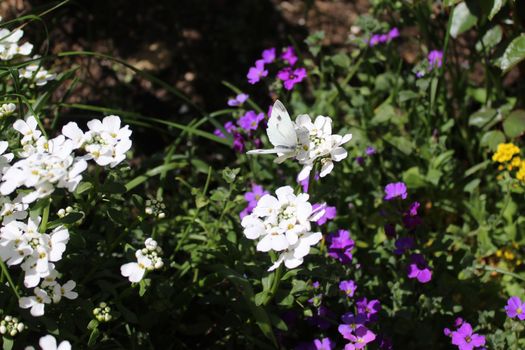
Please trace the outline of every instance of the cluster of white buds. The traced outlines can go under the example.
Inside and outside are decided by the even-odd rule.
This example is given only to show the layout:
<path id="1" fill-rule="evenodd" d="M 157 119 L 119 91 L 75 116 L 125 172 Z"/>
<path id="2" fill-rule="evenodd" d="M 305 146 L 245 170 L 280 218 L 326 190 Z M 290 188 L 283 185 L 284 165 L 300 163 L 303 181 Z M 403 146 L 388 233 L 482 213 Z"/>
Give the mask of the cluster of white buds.
<path id="1" fill-rule="evenodd" d="M 107 303 L 103 302 L 101 302 L 98 307 L 97 307 L 93 310 L 93 314 L 97 320 L 97 321 L 102 322 L 108 322 L 112 320 L 111 309 L 111 308 Z"/>
<path id="2" fill-rule="evenodd" d="M 16 336 L 17 334 L 22 332 L 23 330 L 27 328 L 22 322 L 19 322 L 18 318 L 10 316 L 11 315 L 6 315 L 0 322 L 0 334 L 4 335 L 8 335 L 12 337 Z"/>
<path id="3" fill-rule="evenodd" d="M 0 106 L 0 118 L 3 118 L 13 114 L 16 109 L 16 105 L 13 103 L 5 103 Z"/>
<path id="4" fill-rule="evenodd" d="M 164 265 L 162 258 L 161 259 L 162 252 L 161 248 L 154 239 L 148 238 L 145 242 L 145 248 L 136 251 L 135 254 L 137 261 L 128 263 L 121 266 L 121 272 L 122 276 L 127 277 L 130 282 L 136 283 L 142 280 L 146 271 L 152 271 L 157 269 L 161 269 Z"/>
<path id="5" fill-rule="evenodd" d="M 59 218 L 63 218 L 64 217 L 68 214 L 72 212 L 73 212 L 73 208 L 71 206 L 67 206 L 65 209 L 63 208 L 59 210 L 58 209 L 57 215 Z"/>
<path id="6" fill-rule="evenodd" d="M 146 202 L 145 213 L 148 215 L 154 216 L 159 219 L 164 219 L 166 216 L 165 211 L 166 207 L 164 203 L 161 201 L 154 199 L 148 199 Z"/>

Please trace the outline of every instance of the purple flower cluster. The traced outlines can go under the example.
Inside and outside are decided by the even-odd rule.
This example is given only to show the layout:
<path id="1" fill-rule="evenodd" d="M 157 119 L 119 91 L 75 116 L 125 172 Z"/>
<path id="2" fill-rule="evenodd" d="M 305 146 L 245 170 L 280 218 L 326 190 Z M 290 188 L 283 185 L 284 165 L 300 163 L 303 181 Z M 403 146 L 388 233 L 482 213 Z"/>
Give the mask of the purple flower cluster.
<path id="1" fill-rule="evenodd" d="M 440 68 L 442 66 L 443 58 L 443 52 L 439 50 L 431 50 L 427 56 L 427 71 L 431 71 L 436 68 Z M 416 77 L 419 78 L 425 76 L 425 70 L 423 69 L 416 72 Z"/>
<path id="2" fill-rule="evenodd" d="M 513 296 L 508 299 L 507 304 L 505 308 L 506 313 L 509 318 L 516 318 L 516 317 L 520 320 L 525 320 L 525 303 L 521 301 L 520 297 L 514 296 Z"/>
<path id="3" fill-rule="evenodd" d="M 367 344 L 375 340 L 377 335 L 368 328 L 368 324 L 376 321 L 377 317 L 377 313 L 381 310 L 381 306 L 379 300 L 369 300 L 366 298 L 362 298 L 356 302 L 357 314 L 347 313 L 342 316 L 342 320 L 343 324 L 340 324 L 338 328 L 339 333 L 346 339 L 351 342 L 345 345 L 345 350 L 361 349 L 367 346 Z"/>
<path id="4" fill-rule="evenodd" d="M 283 85 L 286 90 L 291 90 L 297 84 L 303 81 L 307 75 L 306 69 L 302 67 L 294 67 L 298 60 L 298 58 L 292 46 L 288 46 L 282 53 L 280 57 L 282 61 L 286 66 L 281 69 L 277 72 L 277 78 L 283 82 Z M 276 50 L 275 48 L 270 48 L 262 52 L 262 58 L 257 60 L 254 66 L 250 68 L 247 75 L 248 81 L 251 84 L 256 84 L 263 78 L 268 76 L 269 72 L 266 65 L 274 63 L 277 57 Z"/>
<path id="5" fill-rule="evenodd" d="M 257 113 L 252 110 L 248 110 L 238 118 L 236 125 L 233 121 L 229 121 L 224 124 L 224 130 L 233 137 L 233 149 L 240 153 L 244 151 L 246 140 L 251 139 L 256 146 L 259 146 L 260 140 L 253 137 L 253 131 L 257 130 L 260 124 L 265 118 L 264 113 Z M 229 105 L 235 105 L 240 106 L 249 96 L 245 94 L 240 94 L 234 99 L 230 99 L 228 102 Z M 214 132 L 215 135 L 222 138 L 227 138 L 221 130 L 217 128 Z"/>
<path id="6" fill-rule="evenodd" d="M 432 278 L 432 271 L 429 266 L 423 255 L 418 253 L 412 253 L 409 258 L 407 269 L 408 278 L 416 280 L 421 283 L 428 283 Z M 401 217 L 401 223 L 403 227 L 409 231 L 415 230 L 418 226 L 422 224 L 422 220 L 417 212 L 421 206 L 419 202 L 415 201 L 409 205 L 408 209 L 402 212 L 396 209 L 393 220 L 399 221 L 399 217 Z M 408 195 L 406 186 L 403 182 L 389 183 L 385 188 L 385 195 L 384 200 L 389 201 L 399 198 L 402 200 L 406 199 Z M 403 255 L 414 249 L 416 245 L 416 239 L 410 236 L 402 236 L 396 238 L 394 253 L 397 255 Z M 395 238 L 397 236 L 395 223 L 390 222 L 384 225 L 385 232 L 388 237 Z"/>
<path id="7" fill-rule="evenodd" d="M 457 346 L 459 350 L 485 349 L 481 347 L 485 346 L 485 337 L 476 333 L 474 333 L 471 325 L 459 317 L 455 322 L 456 330 L 452 331 L 448 328 L 444 328 L 444 334 L 450 337 L 453 345 Z"/>
<path id="8" fill-rule="evenodd" d="M 266 194 L 268 194 L 268 192 L 264 190 L 262 186 L 261 186 L 254 183 L 252 185 L 252 190 L 245 193 L 244 197 L 248 204 L 246 208 L 240 212 L 240 216 L 241 220 L 247 215 L 249 215 L 253 210 L 256 206 L 259 199 Z"/>
<path id="9" fill-rule="evenodd" d="M 329 256 L 333 258 L 338 260 L 341 264 L 349 264 L 352 260 L 352 250 L 354 246 L 354 242 L 350 236 L 350 232 L 346 230 L 338 230 L 338 233 L 333 233 L 327 236 L 328 252 Z"/>
<path id="10" fill-rule="evenodd" d="M 382 44 L 387 43 L 400 36 L 400 34 L 398 29 L 394 27 L 388 33 L 378 34 L 373 34 L 370 38 L 368 42 L 369 46 L 373 47 L 379 44 Z"/>
<path id="11" fill-rule="evenodd" d="M 228 100 L 227 104 L 232 107 L 241 106 L 249 97 L 249 95 L 248 94 L 240 93 L 234 98 Z"/>

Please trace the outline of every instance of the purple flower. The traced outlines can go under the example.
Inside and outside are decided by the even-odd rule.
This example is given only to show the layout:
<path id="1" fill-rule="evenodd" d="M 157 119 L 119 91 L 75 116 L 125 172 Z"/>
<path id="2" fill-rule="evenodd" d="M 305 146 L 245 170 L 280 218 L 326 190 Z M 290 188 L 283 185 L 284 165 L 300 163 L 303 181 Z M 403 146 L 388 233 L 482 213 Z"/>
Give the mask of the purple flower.
<path id="1" fill-rule="evenodd" d="M 308 317 L 306 320 L 311 324 L 316 326 L 323 330 L 327 329 L 331 326 L 331 322 L 328 320 L 335 317 L 335 314 L 325 306 L 323 305 L 322 305 L 317 308 L 316 312 L 312 317 Z"/>
<path id="2" fill-rule="evenodd" d="M 344 338 L 348 339 L 349 334 L 353 333 L 359 327 L 365 325 L 367 320 L 366 315 L 358 313 L 357 316 L 350 312 L 344 314 L 341 318 L 344 323 L 338 327 L 339 331 Z"/>
<path id="3" fill-rule="evenodd" d="M 316 350 L 333 350 L 335 347 L 335 343 L 334 343 L 329 339 L 331 338 L 324 338 L 320 340 L 319 339 L 315 339 L 314 341 L 314 345 Z"/>
<path id="4" fill-rule="evenodd" d="M 380 43 L 380 36 L 379 34 L 375 34 L 373 35 L 372 35 L 368 42 L 369 46 L 373 47 L 374 46 Z"/>
<path id="5" fill-rule="evenodd" d="M 269 71 L 265 70 L 264 61 L 262 60 L 257 60 L 254 67 L 251 67 L 247 75 L 248 81 L 251 84 L 255 84 L 260 81 L 260 79 L 267 76 Z"/>
<path id="6" fill-rule="evenodd" d="M 411 257 L 411 262 L 408 267 L 408 277 L 412 279 L 417 279 L 421 283 L 426 283 L 430 281 L 432 277 L 432 272 L 429 267 L 422 254 L 413 254 Z"/>
<path id="7" fill-rule="evenodd" d="M 444 328 L 444 329 L 443 331 L 445 336 L 450 336 L 452 332 L 449 328 Z"/>
<path id="8" fill-rule="evenodd" d="M 260 113 L 258 114 L 257 115 L 255 111 L 250 110 L 245 113 L 237 122 L 240 127 L 247 131 L 252 130 L 256 130 L 258 126 L 260 121 L 264 120 L 264 113 Z"/>
<path id="9" fill-rule="evenodd" d="M 439 50 L 433 50 L 431 51 L 430 51 L 427 58 L 429 63 L 430 69 L 436 68 L 440 68 L 442 65 L 443 56 L 443 52 Z"/>
<path id="10" fill-rule="evenodd" d="M 224 124 L 224 128 L 228 133 L 232 134 L 236 128 L 234 123 L 231 121 L 228 122 Z M 226 138 L 226 137 L 222 132 L 220 129 L 216 129 L 214 132 L 215 135 L 222 138 Z"/>
<path id="11" fill-rule="evenodd" d="M 356 302 L 358 313 L 362 313 L 366 315 L 368 321 L 374 321 L 377 317 L 377 313 L 381 310 L 381 306 L 380 301 L 376 299 L 369 301 L 368 301 L 366 297 L 362 298 Z"/>
<path id="12" fill-rule="evenodd" d="M 350 350 L 361 349 L 365 347 L 369 343 L 375 340 L 376 336 L 374 333 L 364 326 L 359 326 L 353 334 L 349 334 L 348 339 L 353 343 L 350 343 L 345 346 L 345 350 Z"/>
<path id="13" fill-rule="evenodd" d="M 300 68 L 292 69 L 291 67 L 287 67 L 278 72 L 277 77 L 283 81 L 284 88 L 287 90 L 291 90 L 297 84 L 303 81 L 307 74 L 305 68 Z"/>
<path id="14" fill-rule="evenodd" d="M 513 318 L 518 317 L 518 319 L 523 320 L 525 319 L 525 303 L 522 303 L 521 299 L 517 296 L 513 296 L 508 299 L 507 304 L 505 307 L 505 311 L 506 311 L 508 317 Z"/>
<path id="15" fill-rule="evenodd" d="M 396 183 L 391 183 L 387 185 L 386 186 L 384 190 L 386 195 L 385 194 L 384 200 L 391 200 L 395 198 L 400 197 L 405 200 L 407 196 L 407 190 L 406 185 L 402 182 L 398 182 Z"/>
<path id="16" fill-rule="evenodd" d="M 290 46 L 282 53 L 281 58 L 291 66 L 292 66 L 296 63 L 298 59 L 296 55 L 292 46 Z"/>
<path id="17" fill-rule="evenodd" d="M 315 222 L 319 225 L 324 225 L 327 221 L 335 218 L 337 213 L 336 211 L 336 207 L 331 207 L 326 205 L 326 203 L 321 204 L 317 203 L 312 206 L 312 212 L 316 212 L 321 209 L 324 208 L 324 214 Z"/>
<path id="18" fill-rule="evenodd" d="M 339 289 L 345 293 L 348 297 L 353 297 L 357 287 L 356 283 L 352 280 L 348 280 L 346 281 L 344 280 L 339 283 Z"/>
<path id="19" fill-rule="evenodd" d="M 346 230 L 338 230 L 338 232 L 334 234 L 331 234 L 327 237 L 328 251 L 329 256 L 335 259 L 344 264 L 350 263 L 352 259 L 352 250 L 354 246 L 354 241 L 350 237 L 350 232 Z"/>
<path id="20" fill-rule="evenodd" d="M 303 180 L 299 181 L 299 183 L 302 187 L 303 188 L 303 192 L 307 193 L 309 188 L 309 177 L 308 177 Z M 316 172 L 314 176 L 314 180 L 317 181 L 318 181 L 320 177 L 318 172 Z"/>
<path id="21" fill-rule="evenodd" d="M 365 163 L 365 161 L 363 157 L 362 156 L 358 156 L 357 158 L 356 156 L 356 161 L 358 165 L 363 166 Z"/>
<path id="22" fill-rule="evenodd" d="M 271 63 L 275 60 L 276 56 L 276 49 L 274 48 L 270 48 L 265 50 L 262 52 L 262 59 L 266 65 L 267 64 Z"/>
<path id="23" fill-rule="evenodd" d="M 388 39 L 388 41 L 390 41 L 400 36 L 400 32 L 399 32 L 398 28 L 394 27 L 389 31 L 387 35 Z"/>
<path id="24" fill-rule="evenodd" d="M 454 326 L 457 328 L 461 326 L 464 322 L 463 318 L 459 317 L 457 317 L 454 323 Z"/>
<path id="25" fill-rule="evenodd" d="M 412 203 L 409 208 L 408 213 L 411 216 L 417 216 L 418 214 L 418 210 L 420 206 L 420 203 L 416 201 Z"/>
<path id="26" fill-rule="evenodd" d="M 420 71 L 416 72 L 416 77 L 419 78 L 423 77 L 425 74 L 425 72 L 423 71 Z"/>
<path id="27" fill-rule="evenodd" d="M 401 237 L 396 240 L 395 245 L 396 249 L 394 251 L 395 254 L 400 255 L 404 254 L 406 251 L 411 249 L 415 246 L 415 242 L 414 238 L 410 237 Z"/>
<path id="28" fill-rule="evenodd" d="M 242 94 L 238 94 L 235 98 L 231 99 L 228 100 L 227 104 L 230 106 L 239 106 L 243 104 L 249 97 L 249 95 L 248 94 L 240 93 Z"/>
<path id="29" fill-rule="evenodd" d="M 459 329 L 451 333 L 452 339 L 452 344 L 458 346 L 459 350 L 471 350 L 477 347 L 485 345 L 485 337 L 481 335 L 474 333 L 470 324 L 465 322 Z"/>
<path id="30" fill-rule="evenodd" d="M 233 135 L 233 149 L 238 152 L 241 153 L 244 151 L 244 146 L 245 148 L 244 141 L 244 140 L 241 134 L 236 132 L 234 132 Z"/>
<path id="31" fill-rule="evenodd" d="M 253 208 L 254 208 L 261 197 L 267 194 L 268 194 L 268 192 L 264 190 L 262 186 L 254 183 L 252 185 L 252 191 L 246 192 L 244 196 L 245 200 L 249 203 L 247 204 Z"/>
<path id="32" fill-rule="evenodd" d="M 366 155 L 369 156 L 374 155 L 376 153 L 376 149 L 374 147 L 370 146 L 368 146 L 365 151 Z"/>
<path id="33" fill-rule="evenodd" d="M 312 283 L 312 287 L 315 289 L 316 289 L 320 288 L 320 284 L 319 281 L 315 281 Z"/>

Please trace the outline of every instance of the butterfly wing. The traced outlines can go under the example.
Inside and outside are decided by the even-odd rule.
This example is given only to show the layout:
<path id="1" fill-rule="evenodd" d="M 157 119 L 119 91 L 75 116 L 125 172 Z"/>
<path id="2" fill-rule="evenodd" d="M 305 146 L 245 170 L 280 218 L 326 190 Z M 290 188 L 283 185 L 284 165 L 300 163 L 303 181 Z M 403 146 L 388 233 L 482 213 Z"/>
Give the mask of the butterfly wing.
<path id="1" fill-rule="evenodd" d="M 275 148 L 295 149 L 297 142 L 297 134 L 295 130 L 295 126 L 283 104 L 278 99 L 273 106 L 270 118 L 268 122 L 267 133 L 270 141 Z"/>

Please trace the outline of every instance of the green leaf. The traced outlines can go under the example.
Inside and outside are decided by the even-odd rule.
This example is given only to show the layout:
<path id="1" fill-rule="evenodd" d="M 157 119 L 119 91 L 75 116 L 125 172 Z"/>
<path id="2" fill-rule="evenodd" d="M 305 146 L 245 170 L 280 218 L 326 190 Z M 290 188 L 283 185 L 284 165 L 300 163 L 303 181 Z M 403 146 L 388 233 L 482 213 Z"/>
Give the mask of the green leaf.
<path id="1" fill-rule="evenodd" d="M 72 213 L 68 213 L 65 217 L 49 222 L 47 226 L 48 229 L 52 229 L 61 225 L 64 225 L 76 223 L 78 221 L 83 219 L 84 217 L 84 213 L 80 212 L 70 212 Z"/>
<path id="2" fill-rule="evenodd" d="M 95 319 L 93 319 L 88 323 L 87 328 L 88 330 L 92 330 L 98 327 L 99 323 L 99 321 Z"/>
<path id="3" fill-rule="evenodd" d="M 477 18 L 469 9 L 466 3 L 462 2 L 455 7 L 452 16 L 452 22 L 450 28 L 450 34 L 453 38 L 457 38 L 457 36 L 463 33 L 473 27 L 477 22 Z"/>
<path id="4" fill-rule="evenodd" d="M 388 139 L 389 142 L 400 151 L 406 155 L 410 155 L 413 151 L 414 147 L 413 143 L 406 138 L 404 137 L 392 137 Z"/>
<path id="5" fill-rule="evenodd" d="M 469 117 L 469 119 L 468 124 L 479 128 L 482 128 L 489 123 L 492 119 L 496 117 L 497 113 L 497 111 L 493 109 L 488 109 L 484 110 L 481 110 L 476 112 Z"/>
<path id="6" fill-rule="evenodd" d="M 521 135 L 525 130 L 525 110 L 516 110 L 511 112 L 508 117 L 504 120 L 503 124 L 503 128 L 505 133 L 508 137 L 513 138 Z"/>
<path id="7" fill-rule="evenodd" d="M 503 33 L 500 25 L 497 25 L 492 28 L 486 31 L 486 32 L 481 39 L 477 42 L 475 47 L 477 51 L 483 51 L 483 48 L 488 49 L 490 49 L 494 47 L 501 42 L 503 35 Z"/>
<path id="8" fill-rule="evenodd" d="M 333 64 L 342 68 L 349 68 L 351 61 L 347 54 L 343 53 L 339 53 L 331 57 L 331 60 Z"/>
<path id="9" fill-rule="evenodd" d="M 488 16 L 488 19 L 491 20 L 493 19 L 496 14 L 497 16 L 497 14 L 505 4 L 506 2 L 506 0 L 494 0 L 492 8 Z"/>
<path id="10" fill-rule="evenodd" d="M 12 349 L 14 344 L 14 340 L 11 338 L 3 336 L 2 338 L 2 342 L 3 350 L 10 350 Z"/>
<path id="11" fill-rule="evenodd" d="M 394 109 L 391 105 L 387 103 L 382 103 L 375 111 L 375 115 L 370 122 L 373 125 L 377 125 L 385 123 L 389 121 L 396 116 L 395 110 Z"/>
<path id="12" fill-rule="evenodd" d="M 496 64 L 505 72 L 507 72 L 524 59 L 525 59 L 525 34 L 522 34 L 516 38 L 508 45 L 503 54 L 497 61 Z"/>
<path id="13" fill-rule="evenodd" d="M 472 193 L 479 185 L 481 181 L 482 180 L 475 178 L 477 179 L 474 179 L 465 185 L 464 190 L 465 192 Z"/>
<path id="14" fill-rule="evenodd" d="M 402 176 L 403 182 L 410 188 L 417 188 L 426 186 L 426 183 L 425 178 L 420 172 L 418 167 L 412 167 L 404 172 Z"/>
<path id="15" fill-rule="evenodd" d="M 96 329 L 93 329 L 90 335 L 88 342 L 88 346 L 91 347 L 95 345 L 96 341 L 100 335 L 100 330 L 99 332 L 98 328 L 94 328 Z"/>
<path id="16" fill-rule="evenodd" d="M 93 188 L 93 184 L 89 182 L 81 182 L 77 187 L 75 191 L 76 194 L 81 194 Z"/>
<path id="17" fill-rule="evenodd" d="M 493 151 L 496 151 L 498 144 L 506 142 L 505 141 L 505 135 L 499 130 L 491 130 L 483 135 L 480 142 L 481 146 L 488 147 Z"/>

